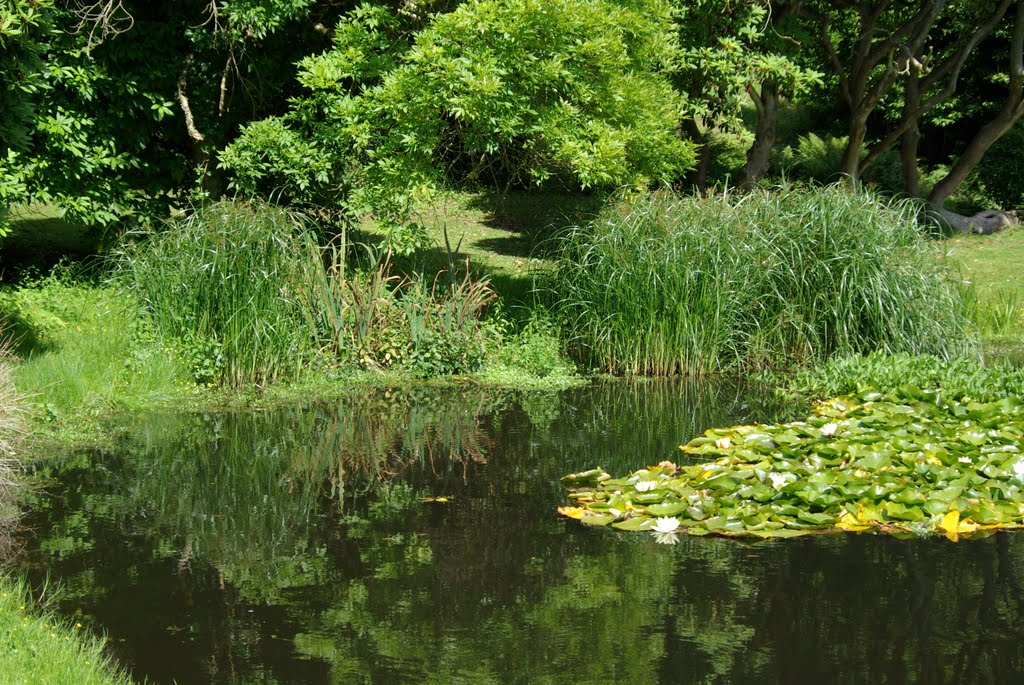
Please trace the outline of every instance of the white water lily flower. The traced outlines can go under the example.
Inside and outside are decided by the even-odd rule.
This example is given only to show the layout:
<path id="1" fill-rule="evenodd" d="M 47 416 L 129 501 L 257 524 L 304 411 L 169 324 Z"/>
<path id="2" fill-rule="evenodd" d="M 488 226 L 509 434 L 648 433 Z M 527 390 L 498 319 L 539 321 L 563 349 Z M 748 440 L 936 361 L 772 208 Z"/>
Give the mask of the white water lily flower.
<path id="1" fill-rule="evenodd" d="M 837 431 L 838 427 L 838 423 L 828 423 L 820 427 L 821 434 L 824 436 L 833 436 Z"/>
<path id="2" fill-rule="evenodd" d="M 639 492 L 645 492 L 653 490 L 657 487 L 657 483 L 654 481 L 638 481 L 635 485 L 635 489 Z"/>
<path id="3" fill-rule="evenodd" d="M 671 533 L 676 531 L 679 527 L 679 522 L 677 518 L 673 517 L 660 517 L 655 520 L 655 524 L 653 528 L 653 532 L 658 533 Z"/>
<path id="4" fill-rule="evenodd" d="M 729 448 L 731 444 L 731 440 L 729 436 L 726 436 L 721 438 L 716 439 L 715 444 L 720 449 L 725 449 Z"/>
<path id="5" fill-rule="evenodd" d="M 771 472 L 767 475 L 771 481 L 774 488 L 776 489 L 780 489 L 789 483 L 796 480 L 796 475 L 792 474 L 775 472 Z"/>
<path id="6" fill-rule="evenodd" d="M 652 531 L 656 542 L 660 544 L 669 544 L 673 545 L 678 543 L 679 539 L 678 533 L 674 532 L 670 532 L 666 533 L 657 531 Z"/>

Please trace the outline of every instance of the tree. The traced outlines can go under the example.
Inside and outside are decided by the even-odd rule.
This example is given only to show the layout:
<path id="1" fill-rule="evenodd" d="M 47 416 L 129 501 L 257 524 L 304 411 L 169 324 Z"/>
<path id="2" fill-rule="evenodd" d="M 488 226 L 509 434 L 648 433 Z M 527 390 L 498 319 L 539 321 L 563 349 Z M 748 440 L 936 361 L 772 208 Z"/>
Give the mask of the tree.
<path id="1" fill-rule="evenodd" d="M 999 31 L 1009 17 L 1012 27 L 1004 73 L 1008 90 L 1000 108 L 968 141 L 947 175 L 926 196 L 934 217 L 963 231 L 972 228 L 984 233 L 1000 229 L 1009 221 L 1003 212 L 990 211 L 964 218 L 944 208 L 947 200 L 979 164 L 986 150 L 1024 114 L 1024 71 L 1020 56 L 1024 43 L 1024 5 L 1018 0 L 981 0 L 947 4 L 946 0 L 923 0 L 913 5 L 880 0 L 796 1 L 788 5 L 817 29 L 821 46 L 827 56 L 839 94 L 849 110 L 848 141 L 840 170 L 853 182 L 857 182 L 867 168 L 896 143 L 901 143 L 901 165 L 904 193 L 919 197 L 918 152 L 923 118 L 933 109 L 950 101 L 960 87 L 965 67 L 980 45 Z M 886 100 L 900 102 L 899 113 L 890 127 L 862 154 L 871 137 L 870 118 Z M 976 69 L 971 75 L 976 79 L 981 76 Z"/>
<path id="2" fill-rule="evenodd" d="M 691 166 L 694 152 L 674 131 L 685 104 L 664 73 L 675 53 L 671 7 L 662 0 L 478 0 L 433 16 L 410 44 L 402 42 L 401 19 L 380 17 L 381 8 L 364 7 L 341 22 L 331 52 L 303 63 L 299 79 L 310 91 L 281 119 L 254 123 L 222 154 L 222 164 L 232 172 L 234 187 L 249 192 L 275 192 L 309 201 L 335 195 L 334 203 L 356 216 L 370 213 L 392 223 L 391 246 L 411 248 L 405 215 L 421 195 L 443 182 L 528 186 L 554 182 L 590 189 L 670 182 Z"/>
<path id="3" fill-rule="evenodd" d="M 744 186 L 751 184 L 767 171 L 769 153 L 774 141 L 775 120 L 780 96 L 797 96 L 820 82 L 820 74 L 797 63 L 789 54 L 793 48 L 776 30 L 785 11 L 771 9 L 768 0 L 698 0 L 677 3 L 676 20 L 680 45 L 679 56 L 673 71 L 674 84 L 687 98 L 686 113 L 681 123 L 684 133 L 699 146 L 698 163 L 691 180 L 700 191 L 704 189 L 711 156 L 706 134 L 712 129 L 726 129 L 740 125 L 740 108 L 748 97 L 758 111 L 758 127 L 739 183 Z"/>
<path id="4" fill-rule="evenodd" d="M 22 200 L 26 193 L 24 178 L 17 171 L 20 164 L 20 156 L 28 146 L 35 109 L 35 102 L 42 80 L 43 61 L 42 56 L 51 26 L 51 3 L 47 0 L 9 0 L 0 6 L 0 74 L 4 75 L 0 83 L 0 236 L 6 235 L 7 227 L 4 219 L 8 205 Z"/>
<path id="5" fill-rule="evenodd" d="M 173 3 L 121 2 L 61 0 L 47 13 L 49 32 L 32 53 L 38 67 L 32 85 L 31 110 L 13 120 L 23 133 L 13 155 L 8 154 L 0 170 L 0 187 L 18 186 L 16 202 L 37 201 L 55 204 L 73 221 L 102 226 L 165 215 L 170 204 L 186 202 L 197 187 L 209 195 L 219 195 L 220 187 L 209 163 L 210 155 L 233 138 L 242 122 L 284 109 L 295 72 L 293 63 L 326 41 L 316 27 L 320 19 L 334 15 L 333 3 L 310 0 L 185 0 Z"/>

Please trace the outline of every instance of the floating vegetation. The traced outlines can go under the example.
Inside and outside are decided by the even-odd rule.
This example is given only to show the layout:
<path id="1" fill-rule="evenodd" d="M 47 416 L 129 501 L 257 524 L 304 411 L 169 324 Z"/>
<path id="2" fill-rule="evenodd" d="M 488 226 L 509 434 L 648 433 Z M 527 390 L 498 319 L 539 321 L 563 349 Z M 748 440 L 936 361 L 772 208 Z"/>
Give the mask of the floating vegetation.
<path id="1" fill-rule="evenodd" d="M 599 468 L 563 477 L 574 505 L 558 508 L 560 514 L 586 524 L 654 533 L 660 542 L 674 542 L 678 534 L 764 537 L 784 537 L 845 531 L 916 535 L 942 533 L 951 540 L 1024 527 L 1024 402 L 1014 397 L 987 403 L 948 400 L 938 391 L 906 386 L 885 395 L 871 390 L 821 403 L 807 420 L 777 425 L 747 425 L 711 430 L 680 448 L 691 462 L 678 465 L 666 461 L 617 479 Z"/>

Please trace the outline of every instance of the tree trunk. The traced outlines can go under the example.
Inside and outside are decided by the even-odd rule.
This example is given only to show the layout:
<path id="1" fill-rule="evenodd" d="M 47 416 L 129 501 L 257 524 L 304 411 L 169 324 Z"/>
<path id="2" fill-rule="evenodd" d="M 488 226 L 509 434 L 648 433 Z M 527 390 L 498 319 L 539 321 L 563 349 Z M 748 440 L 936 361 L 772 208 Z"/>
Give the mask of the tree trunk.
<path id="1" fill-rule="evenodd" d="M 711 152 L 703 132 L 695 119 L 691 117 L 683 122 L 684 131 L 698 146 L 698 155 L 697 166 L 690 173 L 687 180 L 702 194 L 707 190 L 707 178 L 710 167 L 711 157 Z"/>
<path id="2" fill-rule="evenodd" d="M 840 170 L 851 184 L 856 185 L 860 179 L 860 155 L 867 132 L 867 112 L 851 112 L 851 119 L 849 129 L 848 145 L 841 161 Z"/>
<path id="3" fill-rule="evenodd" d="M 903 135 L 901 146 L 901 173 L 903 189 L 908 196 L 916 198 L 920 196 L 920 189 L 919 172 L 917 159 L 920 136 L 918 117 L 913 115 L 920 106 L 921 95 L 920 90 L 920 78 L 919 69 L 914 66 L 910 66 L 906 82 L 904 110 L 904 117 L 909 119 L 906 130 Z"/>
<path id="4" fill-rule="evenodd" d="M 972 217 L 964 217 L 944 209 L 945 202 L 982 160 L 985 153 L 994 142 L 1011 129 L 1024 113 L 1024 0 L 1018 0 L 1010 49 L 1009 79 L 1007 99 L 1003 107 L 994 118 L 985 124 L 970 141 L 949 172 L 932 190 L 928 198 L 933 215 L 938 217 L 940 221 L 962 231 L 972 230 L 985 234 L 997 231 L 1016 222 L 1016 217 L 1003 212 L 993 211 L 982 212 Z"/>
<path id="5" fill-rule="evenodd" d="M 756 183 L 768 170 L 771 152 L 775 143 L 779 104 L 778 89 L 776 85 L 766 83 L 761 86 L 760 94 L 751 92 L 751 96 L 758 114 L 754 140 L 746 155 L 747 160 L 738 177 L 738 184 L 741 189 L 747 190 Z"/>
<path id="6" fill-rule="evenodd" d="M 942 207 L 948 199 L 980 162 L 984 154 L 993 143 L 1012 128 L 1023 112 L 1020 101 L 1008 103 L 993 120 L 984 125 L 970 141 L 949 172 L 933 189 L 928 198 L 929 203 L 937 207 Z"/>
<path id="7" fill-rule="evenodd" d="M 929 217 L 940 225 L 961 233 L 972 232 L 984 235 L 995 233 L 1018 223 L 1016 215 L 1011 212 L 1005 212 L 997 210 L 986 210 L 969 217 L 950 211 L 938 206 L 932 205 L 928 211 Z"/>

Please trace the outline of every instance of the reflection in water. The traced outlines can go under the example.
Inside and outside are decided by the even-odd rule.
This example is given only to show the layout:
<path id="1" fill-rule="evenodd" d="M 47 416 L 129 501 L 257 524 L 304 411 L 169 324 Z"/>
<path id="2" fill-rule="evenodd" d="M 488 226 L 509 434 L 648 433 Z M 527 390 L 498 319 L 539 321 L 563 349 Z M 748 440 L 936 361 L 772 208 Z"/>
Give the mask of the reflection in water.
<path id="1" fill-rule="evenodd" d="M 39 580 L 47 570 L 63 587 L 60 608 L 109 632 L 116 655 L 138 676 L 157 682 L 372 683 L 789 683 L 1011 682 L 1024 670 L 1023 535 L 1006 535 L 954 545 L 942 539 L 902 541 L 880 536 L 808 538 L 751 544 L 682 537 L 676 545 L 659 545 L 653 537 L 586 528 L 556 518 L 553 509 L 565 499 L 557 478 L 597 464 L 618 474 L 674 456 L 675 447 L 709 426 L 772 418 L 775 409 L 741 387 L 664 383 L 608 383 L 561 393 L 501 394 L 481 390 L 372 392 L 337 404 L 249 413 L 153 417 L 115 454 L 76 454 L 50 459 L 39 470 L 51 494 L 35 501 L 22 566 Z"/>

